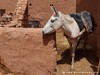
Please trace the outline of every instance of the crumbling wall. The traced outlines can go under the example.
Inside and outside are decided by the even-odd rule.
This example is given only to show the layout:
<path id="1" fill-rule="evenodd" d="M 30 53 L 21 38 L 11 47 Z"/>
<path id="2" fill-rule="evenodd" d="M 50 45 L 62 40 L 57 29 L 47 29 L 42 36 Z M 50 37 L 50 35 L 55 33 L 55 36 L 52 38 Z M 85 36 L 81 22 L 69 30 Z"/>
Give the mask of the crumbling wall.
<path id="1" fill-rule="evenodd" d="M 16 27 L 19 28 L 19 27 L 24 27 L 24 25 L 23 24 L 27 23 L 27 20 L 28 18 L 27 18 L 27 14 L 29 14 L 27 12 L 28 11 L 27 7 L 28 7 L 27 4 L 28 4 L 28 0 L 18 0 L 16 7 L 13 13 L 13 16 L 12 16 L 12 21 L 10 22 L 10 24 L 4 25 L 4 27 Z M 25 23 L 22 22 L 25 22 Z M 14 15 L 14 14 L 16 14 Z M 26 20 L 24 21 L 24 20 Z M 26 21 L 26 22 L 25 22 Z"/>
<path id="2" fill-rule="evenodd" d="M 54 71 L 56 66 L 56 54 L 57 54 L 54 47 L 55 43 L 54 38 L 55 40 L 55 35 L 52 34 L 47 36 L 43 37 L 42 33 L 42 29 L 31 29 L 25 28 L 27 29 L 22 28 L 18 29 L 19 28 L 0 28 L 0 57 L 1 65 L 3 65 L 2 69 L 3 68 L 5 68 L 5 74 L 7 70 L 7 73 L 14 73 L 14 75 L 54 75 Z"/>

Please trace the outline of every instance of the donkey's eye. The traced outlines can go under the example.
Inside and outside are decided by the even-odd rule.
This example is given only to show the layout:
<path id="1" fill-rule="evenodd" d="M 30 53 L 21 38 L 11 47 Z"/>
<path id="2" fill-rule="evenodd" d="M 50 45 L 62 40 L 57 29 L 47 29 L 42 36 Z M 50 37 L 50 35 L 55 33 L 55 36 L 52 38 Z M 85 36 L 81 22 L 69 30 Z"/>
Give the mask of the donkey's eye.
<path id="1" fill-rule="evenodd" d="M 56 21 L 58 19 L 53 19 L 55 20 L 51 20 L 52 23 Z"/>
<path id="2" fill-rule="evenodd" d="M 51 20 L 52 24 L 55 20 Z"/>

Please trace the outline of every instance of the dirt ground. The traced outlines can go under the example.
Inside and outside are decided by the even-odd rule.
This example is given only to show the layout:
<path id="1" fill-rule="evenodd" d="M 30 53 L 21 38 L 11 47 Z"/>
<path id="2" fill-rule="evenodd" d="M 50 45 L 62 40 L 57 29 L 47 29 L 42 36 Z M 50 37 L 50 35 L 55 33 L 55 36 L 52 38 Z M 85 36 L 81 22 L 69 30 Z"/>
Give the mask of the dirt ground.
<path id="1" fill-rule="evenodd" d="M 87 48 L 88 49 L 84 52 L 86 52 L 86 56 L 84 58 L 83 52 L 82 45 L 80 44 L 77 51 L 76 50 L 75 65 L 75 70 L 73 71 L 70 70 L 70 64 L 71 60 L 70 55 L 70 49 L 68 48 L 70 48 L 68 43 L 66 39 L 63 35 L 63 33 L 58 31 L 56 35 L 57 35 L 57 40 L 56 38 L 57 44 L 57 49 L 58 53 L 57 58 L 57 65 L 58 63 L 57 67 L 57 71 L 56 75 L 95 75 L 97 68 L 98 59 L 96 55 L 96 51 L 95 50 L 94 51 L 92 47 L 88 45 Z"/>

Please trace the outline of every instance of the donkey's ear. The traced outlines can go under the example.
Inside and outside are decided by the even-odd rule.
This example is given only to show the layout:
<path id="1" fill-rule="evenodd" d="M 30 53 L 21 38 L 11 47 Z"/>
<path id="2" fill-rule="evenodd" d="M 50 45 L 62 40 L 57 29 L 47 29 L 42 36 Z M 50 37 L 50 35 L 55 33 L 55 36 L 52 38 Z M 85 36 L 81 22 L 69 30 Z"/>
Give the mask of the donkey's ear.
<path id="1" fill-rule="evenodd" d="M 53 4 L 50 4 L 50 7 L 53 12 L 55 16 L 59 16 L 58 13 L 58 12 L 55 8 Z"/>

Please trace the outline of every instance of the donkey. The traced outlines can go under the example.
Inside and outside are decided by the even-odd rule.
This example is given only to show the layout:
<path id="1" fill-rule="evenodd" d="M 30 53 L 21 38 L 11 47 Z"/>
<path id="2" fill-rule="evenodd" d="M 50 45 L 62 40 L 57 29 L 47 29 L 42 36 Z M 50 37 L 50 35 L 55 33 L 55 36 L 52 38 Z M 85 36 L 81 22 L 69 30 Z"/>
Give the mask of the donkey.
<path id="1" fill-rule="evenodd" d="M 70 66 L 71 70 L 74 70 L 74 63 L 75 51 L 77 47 L 79 41 L 85 33 L 86 33 L 90 34 L 88 33 L 92 32 L 93 29 L 92 20 L 89 12 L 85 11 L 84 11 L 79 14 L 78 13 L 72 14 L 64 14 L 59 11 L 57 11 L 53 5 L 50 5 L 52 12 L 53 10 L 53 15 L 51 17 L 48 21 L 46 25 L 44 27 L 42 31 L 44 35 L 53 33 L 54 32 L 58 29 L 61 28 L 65 34 L 67 39 L 68 39 L 69 45 L 70 43 L 71 53 L 71 58 L 72 56 L 71 64 L 71 68 Z"/>

